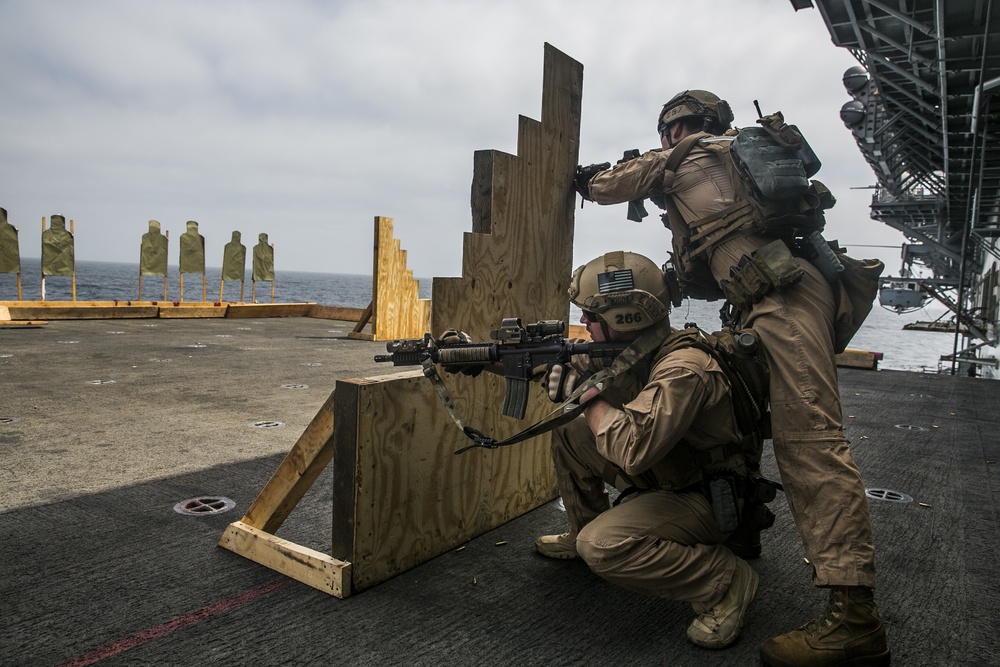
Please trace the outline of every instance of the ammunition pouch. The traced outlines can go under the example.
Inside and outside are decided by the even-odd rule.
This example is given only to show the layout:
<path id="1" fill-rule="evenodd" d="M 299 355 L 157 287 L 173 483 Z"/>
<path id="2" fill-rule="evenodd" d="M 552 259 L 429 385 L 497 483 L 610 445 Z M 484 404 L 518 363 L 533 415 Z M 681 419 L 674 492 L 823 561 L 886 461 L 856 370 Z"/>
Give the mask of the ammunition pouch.
<path id="1" fill-rule="evenodd" d="M 731 275 L 730 279 L 721 281 L 721 287 L 728 300 L 740 310 L 748 310 L 765 296 L 773 291 L 782 289 L 796 282 L 802 278 L 804 271 L 798 264 L 785 243 L 779 239 L 760 248 L 750 256 L 745 255 L 737 266 L 730 269 Z"/>
<path id="2" fill-rule="evenodd" d="M 775 516 L 766 505 L 775 499 L 780 485 L 770 481 L 759 475 L 746 476 L 727 471 L 708 475 L 704 483 L 705 493 L 712 507 L 714 518 L 721 531 L 730 533 L 736 530 L 759 531 L 773 527 Z"/>
<path id="3" fill-rule="evenodd" d="M 717 526 L 721 532 L 730 533 L 736 530 L 740 525 L 741 510 L 738 489 L 741 479 L 735 475 L 729 474 L 722 474 L 709 477 L 706 483 L 708 497 Z"/>

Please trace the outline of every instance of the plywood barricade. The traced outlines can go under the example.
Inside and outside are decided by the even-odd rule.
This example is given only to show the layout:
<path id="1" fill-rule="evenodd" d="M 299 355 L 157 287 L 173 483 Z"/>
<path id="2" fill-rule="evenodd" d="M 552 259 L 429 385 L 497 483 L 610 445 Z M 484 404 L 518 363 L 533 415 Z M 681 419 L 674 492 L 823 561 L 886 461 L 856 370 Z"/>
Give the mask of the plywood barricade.
<path id="1" fill-rule="evenodd" d="M 470 442 L 456 427 L 419 370 L 375 378 L 338 381 L 335 390 L 243 518 L 228 527 L 218 544 L 334 596 L 344 597 L 403 572 L 556 497 L 548 434 L 509 448 L 452 453 Z M 483 341 L 503 317 L 520 316 L 525 322 L 568 318 L 567 289 L 571 271 L 574 195 L 571 186 L 577 160 L 583 65 L 545 44 L 541 122 L 519 117 L 517 156 L 484 150 L 475 154 L 472 193 L 473 231 L 464 236 L 462 278 L 434 278 L 431 314 L 432 332 L 454 326 Z M 274 533 L 331 458 L 334 462 L 332 555 L 321 554 L 277 538 Z M 502 378 L 446 376 L 459 413 L 467 423 L 495 436 L 511 435 L 542 415 L 550 404 L 536 391 L 524 422 L 500 417 L 503 388 Z"/>
<path id="2" fill-rule="evenodd" d="M 407 269 L 407 252 L 401 248 L 400 241 L 393 236 L 393 218 L 376 216 L 374 220 L 374 236 L 372 301 L 355 328 L 348 336 L 357 339 L 386 341 L 403 338 L 420 338 L 430 329 L 430 300 L 419 298 L 419 283 L 413 277 L 412 270 Z M 363 333 L 363 327 L 371 321 L 371 333 Z"/>

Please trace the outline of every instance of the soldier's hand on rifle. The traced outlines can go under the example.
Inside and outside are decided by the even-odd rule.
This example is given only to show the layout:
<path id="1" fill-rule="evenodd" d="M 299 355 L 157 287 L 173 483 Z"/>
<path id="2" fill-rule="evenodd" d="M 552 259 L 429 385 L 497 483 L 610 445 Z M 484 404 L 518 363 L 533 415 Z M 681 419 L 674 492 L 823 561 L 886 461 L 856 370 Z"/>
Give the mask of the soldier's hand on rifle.
<path id="1" fill-rule="evenodd" d="M 573 393 L 578 384 L 600 369 L 600 363 L 584 355 L 573 355 L 568 362 L 552 362 L 546 368 L 541 383 L 549 398 L 553 402 L 560 403 Z M 575 338 L 567 340 L 569 342 L 582 343 L 587 341 Z"/>
<path id="2" fill-rule="evenodd" d="M 585 201 L 592 201 L 590 194 L 589 183 L 596 174 L 611 168 L 611 164 L 606 162 L 584 166 L 577 166 L 574 182 L 574 188 L 581 196 Z"/>
<path id="3" fill-rule="evenodd" d="M 454 329 L 448 329 L 439 336 L 434 342 L 437 347 L 446 347 L 450 345 L 467 344 L 473 342 L 467 333 Z M 446 364 L 441 367 L 448 373 L 456 374 L 460 373 L 472 377 L 477 377 L 485 368 L 481 365 Z"/>
<path id="4" fill-rule="evenodd" d="M 553 363 L 548 368 L 543 378 L 542 383 L 550 400 L 555 403 L 562 403 L 573 392 L 580 380 L 580 374 L 571 366 L 567 364 Z"/>

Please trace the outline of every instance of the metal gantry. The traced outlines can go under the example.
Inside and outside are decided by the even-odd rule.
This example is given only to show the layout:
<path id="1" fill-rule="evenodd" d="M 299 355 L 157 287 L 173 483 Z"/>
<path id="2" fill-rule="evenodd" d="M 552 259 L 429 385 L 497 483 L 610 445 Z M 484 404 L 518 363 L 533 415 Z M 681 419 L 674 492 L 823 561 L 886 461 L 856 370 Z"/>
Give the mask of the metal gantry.
<path id="1" fill-rule="evenodd" d="M 952 294 L 941 301 L 956 311 L 956 346 L 954 359 L 959 360 L 958 326 L 961 321 L 972 322 L 980 340 L 965 352 L 996 344 L 998 332 L 998 261 L 1000 257 L 1000 77 L 1000 7 L 994 12 L 992 0 L 791 0 L 795 10 L 815 6 L 822 15 L 835 45 L 848 49 L 860 63 L 845 73 L 844 84 L 851 97 L 840 112 L 878 181 L 871 205 L 872 218 L 902 232 L 909 242 L 903 245 L 901 275 L 929 274 L 935 298 L 949 290 Z"/>

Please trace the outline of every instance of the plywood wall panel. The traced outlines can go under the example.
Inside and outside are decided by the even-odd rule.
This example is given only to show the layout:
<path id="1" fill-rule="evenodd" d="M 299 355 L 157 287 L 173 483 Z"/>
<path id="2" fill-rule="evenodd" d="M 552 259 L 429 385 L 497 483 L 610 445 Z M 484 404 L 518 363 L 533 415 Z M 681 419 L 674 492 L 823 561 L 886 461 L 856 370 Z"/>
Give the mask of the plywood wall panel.
<path id="1" fill-rule="evenodd" d="M 469 443 L 451 420 L 430 384 L 418 371 L 403 375 L 352 381 L 350 391 L 339 381 L 335 393 L 335 493 L 346 493 L 353 483 L 352 515 L 334 518 L 334 531 L 351 531 L 350 535 L 334 535 L 335 557 L 350 561 L 354 589 L 366 588 L 458 545 L 555 497 L 555 475 L 551 460 L 549 434 L 503 449 L 470 451 L 455 457 L 452 451 Z M 434 279 L 430 323 L 434 334 L 456 326 L 477 340 L 486 340 L 504 317 L 519 316 L 526 322 L 568 318 L 567 290 L 572 267 L 573 221 L 573 175 L 577 164 L 583 66 L 547 44 L 545 48 L 541 122 L 519 117 L 517 156 L 492 150 L 475 153 L 471 192 L 472 230 L 463 236 L 462 277 Z M 540 390 L 533 391 L 526 419 L 518 421 L 500 415 L 504 389 L 503 379 L 485 374 L 477 378 L 444 376 L 463 422 L 496 437 L 509 436 L 544 415 L 552 407 Z M 341 426 L 340 420 L 352 418 L 355 423 Z"/>

